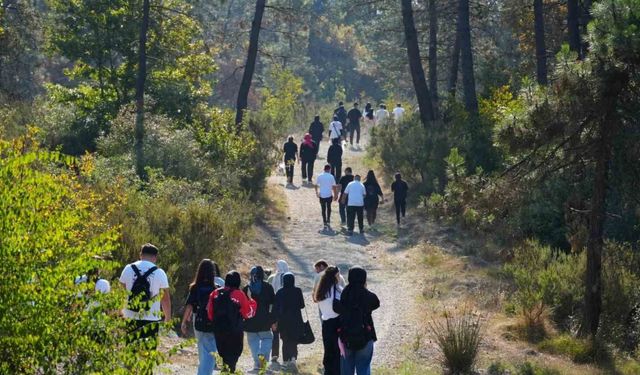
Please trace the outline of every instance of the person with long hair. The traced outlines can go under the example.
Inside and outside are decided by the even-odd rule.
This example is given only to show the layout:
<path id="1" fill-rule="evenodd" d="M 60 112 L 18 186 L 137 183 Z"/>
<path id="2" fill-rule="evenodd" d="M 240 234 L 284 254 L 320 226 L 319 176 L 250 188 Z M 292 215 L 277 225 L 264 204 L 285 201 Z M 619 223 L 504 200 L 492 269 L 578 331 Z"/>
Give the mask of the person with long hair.
<path id="1" fill-rule="evenodd" d="M 268 277 L 267 282 L 271 284 L 275 294 L 282 288 L 284 275 L 289 271 L 288 263 L 284 260 L 278 260 L 276 263 L 276 272 Z M 278 362 L 280 351 L 280 336 L 279 331 L 276 324 L 272 325 L 273 338 L 271 352 L 271 362 L 276 363 Z"/>
<path id="2" fill-rule="evenodd" d="M 203 259 L 200 262 L 193 280 L 189 287 L 189 290 L 182 319 L 181 330 L 184 335 L 188 335 L 188 322 L 192 322 L 197 343 L 199 362 L 197 375 L 212 375 L 216 364 L 216 360 L 214 355 L 217 351 L 217 348 L 214 334 L 211 328 L 207 326 L 205 319 L 207 315 L 206 307 L 210 294 L 216 289 L 217 265 L 209 259 Z"/>
<path id="3" fill-rule="evenodd" d="M 256 373 L 266 368 L 266 363 L 272 348 L 273 334 L 271 330 L 273 324 L 275 320 L 271 311 L 275 300 L 275 294 L 272 285 L 264 281 L 264 269 L 260 266 L 253 266 L 250 272 L 250 283 L 242 289 L 246 295 L 257 302 L 257 309 L 255 317 L 245 320 L 244 330 L 247 334 L 247 341 L 253 357 L 254 363 L 254 367 L 252 371 Z"/>
<path id="4" fill-rule="evenodd" d="M 301 170 L 303 184 L 304 182 L 312 183 L 313 173 L 313 169 L 314 165 L 317 155 L 317 144 L 313 140 L 311 135 L 308 132 L 304 137 L 303 141 L 300 146 L 299 156 L 301 163 Z"/>
<path id="5" fill-rule="evenodd" d="M 379 196 L 384 203 L 383 193 L 373 170 L 369 170 L 367 174 L 366 178 L 363 184 L 365 188 L 366 194 L 364 200 L 364 208 L 366 212 L 366 216 L 368 224 L 370 227 L 374 225 L 376 220 L 377 215 L 377 211 L 380 201 Z"/>
<path id="6" fill-rule="evenodd" d="M 302 290 L 295 286 L 295 278 L 292 273 L 288 272 L 283 275 L 282 282 L 282 287 L 276 294 L 276 298 L 274 310 L 277 321 L 277 327 L 283 342 L 282 346 L 283 364 L 287 370 L 295 370 L 296 361 L 298 354 L 297 346 L 304 324 L 301 311 L 305 306 Z"/>
<path id="7" fill-rule="evenodd" d="M 340 350 L 338 344 L 338 331 L 340 323 L 339 316 L 333 309 L 333 300 L 340 300 L 341 290 L 339 269 L 334 266 L 329 266 L 324 271 L 317 286 L 314 291 L 314 300 L 318 305 L 320 310 L 322 322 L 322 335 L 324 350 L 323 360 L 324 372 L 325 375 L 340 375 Z"/>

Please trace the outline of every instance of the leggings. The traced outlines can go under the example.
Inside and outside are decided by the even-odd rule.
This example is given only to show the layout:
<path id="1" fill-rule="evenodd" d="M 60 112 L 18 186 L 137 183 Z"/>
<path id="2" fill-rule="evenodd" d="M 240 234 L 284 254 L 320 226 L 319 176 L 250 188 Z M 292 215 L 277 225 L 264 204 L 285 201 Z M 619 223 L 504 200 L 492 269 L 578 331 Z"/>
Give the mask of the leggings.
<path id="1" fill-rule="evenodd" d="M 319 199 L 321 207 L 322 212 L 323 222 L 325 224 L 329 224 L 330 222 L 331 210 L 331 206 L 333 198 L 331 197 L 327 197 L 329 198 L 321 198 Z"/>
<path id="2" fill-rule="evenodd" d="M 406 209 L 406 200 L 404 199 L 400 200 L 394 200 L 396 212 L 397 223 L 400 223 L 400 216 L 401 214 L 403 218 L 405 217 Z"/>
<path id="3" fill-rule="evenodd" d="M 313 169 L 315 160 L 312 160 L 308 161 L 302 160 L 301 164 L 301 168 L 302 178 L 303 180 L 307 179 L 310 183 L 312 181 L 313 175 Z"/>

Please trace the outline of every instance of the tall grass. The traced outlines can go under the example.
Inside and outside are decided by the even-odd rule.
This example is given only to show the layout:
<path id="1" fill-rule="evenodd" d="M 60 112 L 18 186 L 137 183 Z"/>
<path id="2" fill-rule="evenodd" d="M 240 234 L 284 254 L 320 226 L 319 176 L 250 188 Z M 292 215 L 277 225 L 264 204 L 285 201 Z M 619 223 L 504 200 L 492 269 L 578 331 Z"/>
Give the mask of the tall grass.
<path id="1" fill-rule="evenodd" d="M 451 313 L 446 311 L 444 317 L 444 321 L 434 321 L 430 323 L 429 330 L 438 346 L 442 356 L 441 362 L 449 374 L 468 374 L 472 372 L 476 361 L 482 339 L 480 317 L 467 310 L 463 310 L 462 314 L 455 318 Z"/>

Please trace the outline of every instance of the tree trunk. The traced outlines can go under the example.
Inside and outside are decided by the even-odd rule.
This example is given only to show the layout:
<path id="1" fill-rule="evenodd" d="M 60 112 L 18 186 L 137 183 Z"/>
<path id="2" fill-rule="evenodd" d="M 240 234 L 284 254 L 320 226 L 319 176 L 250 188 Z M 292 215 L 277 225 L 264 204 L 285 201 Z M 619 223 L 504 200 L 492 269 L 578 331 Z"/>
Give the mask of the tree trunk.
<path id="1" fill-rule="evenodd" d="M 580 17 L 580 10 L 578 0 L 567 0 L 567 22 L 569 45 L 570 49 L 578 53 L 579 59 L 583 58 L 581 42 L 579 21 Z"/>
<path id="2" fill-rule="evenodd" d="M 478 114 L 478 103 L 475 84 L 473 56 L 471 40 L 469 6 L 469 0 L 459 0 L 458 7 L 458 16 L 457 29 L 460 47 L 460 64 L 463 80 L 463 87 L 465 108 L 470 114 Z"/>
<path id="3" fill-rule="evenodd" d="M 428 4 L 429 18 L 429 57 L 428 61 L 429 69 L 429 89 L 431 93 L 432 103 L 437 113 L 438 101 L 437 62 L 437 47 L 438 27 L 437 8 L 435 0 L 429 0 Z"/>
<path id="4" fill-rule="evenodd" d="M 407 51 L 412 79 L 418 102 L 420 117 L 424 127 L 426 128 L 430 122 L 434 120 L 433 107 L 431 101 L 431 96 L 426 82 L 425 75 L 420 56 L 417 33 L 414 21 L 412 5 L 412 0 L 401 0 L 402 8 L 402 14 Z"/>
<path id="5" fill-rule="evenodd" d="M 545 42 L 544 8 L 543 4 L 543 0 L 534 0 L 534 24 L 535 34 L 536 56 L 536 72 L 537 82 L 541 85 L 545 85 L 548 83 L 547 70 L 547 54 Z"/>
<path id="6" fill-rule="evenodd" d="M 243 75 L 237 99 L 236 111 L 236 124 L 239 129 L 243 120 L 244 113 L 248 105 L 248 97 L 255 68 L 257 57 L 259 38 L 263 16 L 266 5 L 266 0 L 256 0 L 256 6 L 250 34 L 250 40 L 247 58 Z"/>
<path id="7" fill-rule="evenodd" d="M 456 31 L 454 42 L 452 49 L 451 60 L 451 64 L 449 74 L 448 84 L 447 91 L 451 97 L 455 97 L 456 92 L 457 88 L 457 82 L 459 70 L 460 43 L 459 33 Z"/>
<path id="8" fill-rule="evenodd" d="M 138 71 L 136 83 L 136 109 L 135 132 L 135 160 L 136 173 L 142 180 L 146 180 L 144 153 L 143 147 L 144 137 L 144 117 L 145 113 L 144 102 L 144 95 L 146 76 L 146 62 L 147 64 L 146 47 L 147 37 L 149 22 L 150 0 L 143 0 L 143 14 L 140 31 L 139 40 L 139 52 Z"/>

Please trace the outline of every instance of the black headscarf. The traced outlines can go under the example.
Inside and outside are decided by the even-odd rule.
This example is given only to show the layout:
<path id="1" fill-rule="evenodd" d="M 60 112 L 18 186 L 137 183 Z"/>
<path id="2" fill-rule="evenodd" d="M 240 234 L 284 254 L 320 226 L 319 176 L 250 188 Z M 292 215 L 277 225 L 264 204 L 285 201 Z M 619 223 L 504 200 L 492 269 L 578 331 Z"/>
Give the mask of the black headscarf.
<path id="1" fill-rule="evenodd" d="M 288 272 L 283 275 L 283 288 L 291 288 L 295 287 L 295 278 L 293 274 L 294 273 Z"/>
<path id="2" fill-rule="evenodd" d="M 354 266 L 349 269 L 348 276 L 348 284 L 343 291 L 341 297 L 341 301 L 347 305 L 347 306 L 356 303 L 360 302 L 366 294 L 366 290 L 365 286 L 367 278 L 367 273 L 365 269 L 359 266 Z"/>
<path id="3" fill-rule="evenodd" d="M 237 289 L 239 288 L 241 283 L 241 279 L 240 274 L 236 271 L 230 271 L 226 274 L 225 281 L 225 287 L 233 288 Z"/>
<path id="4" fill-rule="evenodd" d="M 264 277 L 264 269 L 260 266 L 254 266 L 250 272 L 251 279 L 250 280 L 250 285 L 251 293 L 257 295 L 261 293 L 262 289 L 262 285 Z"/>

